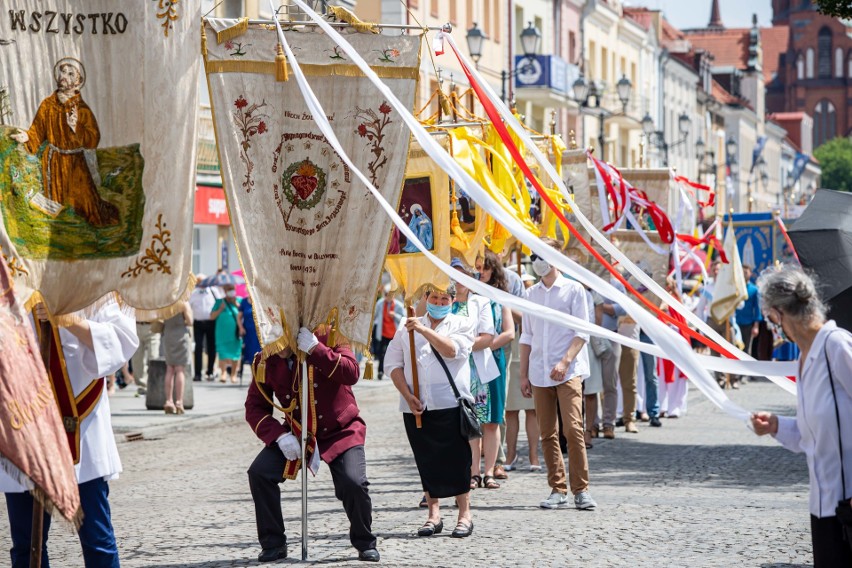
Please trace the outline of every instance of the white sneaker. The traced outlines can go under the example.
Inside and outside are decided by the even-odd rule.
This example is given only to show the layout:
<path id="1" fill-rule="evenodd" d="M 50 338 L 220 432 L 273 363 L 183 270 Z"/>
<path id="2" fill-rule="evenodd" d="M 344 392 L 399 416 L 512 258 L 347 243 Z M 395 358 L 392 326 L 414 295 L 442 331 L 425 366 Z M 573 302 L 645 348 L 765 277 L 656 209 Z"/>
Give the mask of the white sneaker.
<path id="1" fill-rule="evenodd" d="M 580 510 L 590 510 L 596 508 L 596 502 L 592 498 L 588 491 L 584 491 L 579 493 L 574 496 L 574 503 L 576 508 Z"/>
<path id="2" fill-rule="evenodd" d="M 553 491 L 547 499 L 540 502 L 540 507 L 546 509 L 567 508 L 569 505 L 568 495 Z"/>

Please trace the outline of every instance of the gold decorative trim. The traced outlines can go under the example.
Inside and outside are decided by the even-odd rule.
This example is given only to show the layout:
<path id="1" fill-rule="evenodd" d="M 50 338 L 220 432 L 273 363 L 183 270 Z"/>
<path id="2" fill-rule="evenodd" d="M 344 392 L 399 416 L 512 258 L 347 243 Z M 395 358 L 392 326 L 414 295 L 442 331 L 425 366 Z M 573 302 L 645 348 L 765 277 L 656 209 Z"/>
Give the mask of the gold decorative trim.
<path id="1" fill-rule="evenodd" d="M 181 0 L 153 0 L 158 2 L 156 17 L 159 20 L 163 20 L 160 25 L 163 29 L 165 38 L 169 36 L 169 30 L 174 27 L 172 23 L 180 18 L 180 16 L 177 11 L 179 7 L 177 7 Z"/>
<path id="2" fill-rule="evenodd" d="M 6 262 L 12 278 L 16 278 L 20 274 L 28 276 L 29 272 L 25 268 L 23 264 L 21 263 L 17 257 L 9 255 L 2 253 L 3 258 Z"/>
<path id="3" fill-rule="evenodd" d="M 367 22 L 362 21 L 354 14 L 345 8 L 336 6 L 328 6 L 328 11 L 331 16 L 340 21 L 348 23 L 357 31 L 361 33 L 366 33 L 379 34 L 380 32 L 379 26 L 375 23 Z"/>
<path id="4" fill-rule="evenodd" d="M 248 30 L 249 24 L 249 17 L 243 17 L 234 25 L 221 31 L 217 31 L 216 34 L 217 44 L 220 44 L 231 39 L 233 39 L 242 35 Z"/>
<path id="5" fill-rule="evenodd" d="M 207 60 L 206 65 L 207 74 L 220 73 L 250 73 L 276 76 L 276 61 L 240 60 Z M 338 64 L 299 64 L 305 76 L 330 76 L 365 77 L 364 73 L 356 65 Z M 377 66 L 370 68 L 382 79 L 415 79 L 419 77 L 419 69 L 412 67 L 401 68 Z M 286 64 L 287 73 L 291 72 L 291 66 Z"/>
<path id="6" fill-rule="evenodd" d="M 160 213 L 156 224 L 157 232 L 153 235 L 151 244 L 146 250 L 144 256 L 136 261 L 136 265 L 128 268 L 120 277 L 135 278 L 141 275 L 143 271 L 147 273 L 153 273 L 155 269 L 164 274 L 171 274 L 171 268 L 166 257 L 171 255 L 171 250 L 168 244 L 171 240 L 171 231 L 166 229 L 166 223 L 162 221 L 163 214 Z"/>

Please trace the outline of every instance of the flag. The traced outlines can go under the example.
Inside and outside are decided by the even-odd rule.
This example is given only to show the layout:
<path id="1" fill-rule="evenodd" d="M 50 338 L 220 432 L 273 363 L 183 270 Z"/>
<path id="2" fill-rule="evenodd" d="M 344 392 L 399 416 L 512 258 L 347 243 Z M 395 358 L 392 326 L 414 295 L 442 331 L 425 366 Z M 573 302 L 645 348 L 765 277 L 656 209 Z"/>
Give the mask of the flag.
<path id="1" fill-rule="evenodd" d="M 794 159 L 791 174 L 791 180 L 788 185 L 793 186 L 798 181 L 810 160 L 810 156 L 807 154 L 799 152 Z"/>
<path id="2" fill-rule="evenodd" d="M 336 332 L 331 335 L 361 348 L 369 344 L 376 290 L 391 233 L 391 222 L 319 128 L 301 92 L 276 30 L 270 26 L 235 20 L 207 19 L 204 24 L 204 54 L 225 192 L 241 264 L 248 285 L 265 357 L 293 345 L 300 326 L 314 329 L 328 323 Z M 327 35 L 293 29 L 282 33 L 317 96 L 344 151 L 390 203 L 399 203 L 405 175 L 410 135 L 398 113 L 378 95 L 374 86 Z M 420 36 L 353 33 L 348 39 L 399 99 L 413 108 L 420 66 Z M 436 235 L 430 207 L 412 201 L 407 205 L 423 238 Z"/>
<path id="3" fill-rule="evenodd" d="M 12 479 L 30 489 L 33 496 L 43 504 L 47 512 L 58 511 L 64 518 L 77 524 L 81 521 L 80 500 L 74 466 L 66 435 L 30 321 L 15 295 L 9 269 L 4 260 L 0 257 L 0 287 L 3 291 L 0 297 L 0 405 L 4 411 L 0 414 L 0 466 Z"/>
<path id="4" fill-rule="evenodd" d="M 736 235 L 731 220 L 725 235 L 723 247 L 726 255 L 729 260 L 728 264 L 722 264 L 715 282 L 710 310 L 710 314 L 717 323 L 722 324 L 734 313 L 738 305 L 748 297 L 747 289 L 736 239 Z"/>
<path id="5" fill-rule="evenodd" d="M 74 314 L 116 290 L 125 305 L 157 314 L 136 314 L 143 318 L 168 315 L 177 301 L 190 293 L 197 120 L 201 0 L 162 1 L 70 0 L 46 3 L 41 0 L 4 1 L 2 38 L 9 42 L 0 46 L 0 95 L 6 90 L 7 111 L 0 120 L 0 251 L 7 261 L 21 301 L 25 303 L 38 291 L 57 324 L 71 323 Z"/>
<path id="6" fill-rule="evenodd" d="M 767 141 L 767 136 L 759 136 L 753 150 L 752 163 L 750 169 L 750 173 L 752 173 L 757 164 L 761 154 L 765 146 Z"/>

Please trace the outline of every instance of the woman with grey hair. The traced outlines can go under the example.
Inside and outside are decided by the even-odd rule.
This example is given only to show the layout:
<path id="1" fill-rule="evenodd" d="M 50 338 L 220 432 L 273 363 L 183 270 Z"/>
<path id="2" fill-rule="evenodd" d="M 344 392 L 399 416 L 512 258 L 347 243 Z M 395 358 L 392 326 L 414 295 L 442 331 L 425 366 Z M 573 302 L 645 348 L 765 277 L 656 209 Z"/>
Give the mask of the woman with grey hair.
<path id="1" fill-rule="evenodd" d="M 844 515 L 851 515 L 852 475 L 852 334 L 826 319 L 826 307 L 819 297 L 814 281 L 798 267 L 782 267 L 764 273 L 758 281 L 761 307 L 766 318 L 779 334 L 798 344 L 801 351 L 797 376 L 797 414 L 795 418 L 779 416 L 766 412 L 756 412 L 750 420 L 757 435 L 770 434 L 790 451 L 806 453 L 809 471 L 811 527 L 815 568 L 827 567 L 852 566 L 852 530 L 841 522 Z"/>

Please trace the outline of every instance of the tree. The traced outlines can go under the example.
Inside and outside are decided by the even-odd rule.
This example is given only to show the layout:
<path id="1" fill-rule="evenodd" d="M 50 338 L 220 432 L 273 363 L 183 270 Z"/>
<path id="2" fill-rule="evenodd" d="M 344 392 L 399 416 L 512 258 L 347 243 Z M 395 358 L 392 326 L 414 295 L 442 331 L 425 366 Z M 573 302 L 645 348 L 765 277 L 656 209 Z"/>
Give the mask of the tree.
<path id="1" fill-rule="evenodd" d="M 852 141 L 845 137 L 839 137 L 826 142 L 814 151 L 814 156 L 819 162 L 822 170 L 821 187 L 848 192 L 852 191 Z"/>
<path id="2" fill-rule="evenodd" d="M 819 12 L 825 15 L 840 18 L 852 18 L 852 4 L 847 0 L 816 0 Z"/>

